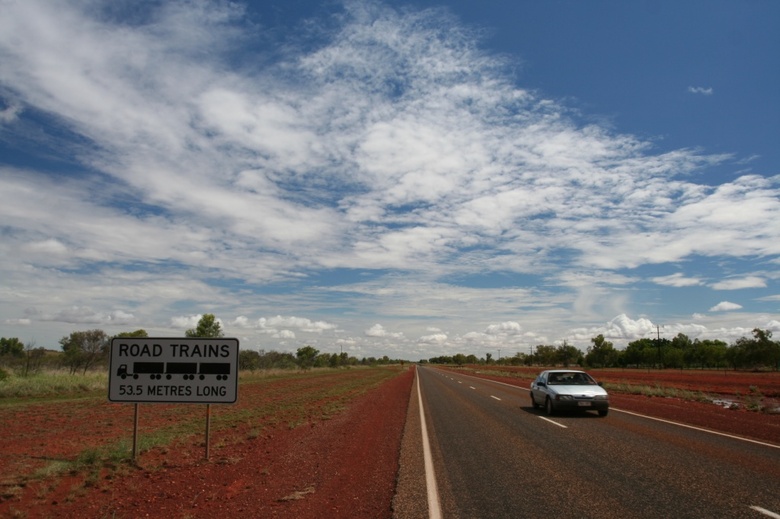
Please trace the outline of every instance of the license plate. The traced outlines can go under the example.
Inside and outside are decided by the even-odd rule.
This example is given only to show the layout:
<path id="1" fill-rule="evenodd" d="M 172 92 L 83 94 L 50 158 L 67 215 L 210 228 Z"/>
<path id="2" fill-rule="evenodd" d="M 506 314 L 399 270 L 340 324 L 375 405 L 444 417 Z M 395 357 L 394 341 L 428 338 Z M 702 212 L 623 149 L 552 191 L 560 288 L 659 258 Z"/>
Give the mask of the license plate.
<path id="1" fill-rule="evenodd" d="M 579 401 L 578 404 L 578 406 L 587 407 L 591 406 L 591 402 L 587 401 Z"/>

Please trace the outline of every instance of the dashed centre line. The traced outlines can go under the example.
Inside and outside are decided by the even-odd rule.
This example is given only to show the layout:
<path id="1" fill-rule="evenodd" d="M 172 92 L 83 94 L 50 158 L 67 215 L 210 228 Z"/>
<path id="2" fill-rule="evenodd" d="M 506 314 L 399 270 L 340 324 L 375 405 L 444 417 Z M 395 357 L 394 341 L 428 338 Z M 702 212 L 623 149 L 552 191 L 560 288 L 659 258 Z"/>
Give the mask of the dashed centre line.
<path id="1" fill-rule="evenodd" d="M 568 426 L 567 426 L 555 421 L 542 416 L 539 416 L 539 418 L 553 424 L 558 426 L 562 428 L 568 428 Z"/>

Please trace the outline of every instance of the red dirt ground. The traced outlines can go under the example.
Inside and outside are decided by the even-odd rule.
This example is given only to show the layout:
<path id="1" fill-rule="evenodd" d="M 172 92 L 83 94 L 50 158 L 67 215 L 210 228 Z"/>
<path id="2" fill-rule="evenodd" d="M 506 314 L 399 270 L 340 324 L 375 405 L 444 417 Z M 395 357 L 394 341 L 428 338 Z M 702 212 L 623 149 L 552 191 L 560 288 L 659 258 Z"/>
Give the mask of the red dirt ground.
<path id="1" fill-rule="evenodd" d="M 111 443 L 132 429 L 132 412 L 128 413 L 126 404 L 106 404 L 97 411 L 93 403 L 71 401 L 57 417 L 37 406 L 7 407 L 0 409 L 0 471 L 3 493 L 0 497 L 0 517 L 136 518 L 141 517 L 188 518 L 234 517 L 355 518 L 392 518 L 392 498 L 395 490 L 402 434 L 414 376 L 410 369 L 353 399 L 347 408 L 335 414 L 310 412 L 306 422 L 293 427 L 283 421 L 260 430 L 242 423 L 211 436 L 211 460 L 205 462 L 202 435 L 163 449 L 155 448 L 141 454 L 136 465 L 126 464 L 104 471 L 99 479 L 85 486 L 83 473 L 14 487 L 13 479 L 52 459 L 70 458 L 89 444 Z M 728 410 L 716 405 L 665 398 L 613 394 L 612 405 L 619 408 L 774 443 L 780 445 L 780 416 L 742 410 Z M 202 406 L 173 406 L 155 419 L 181 421 L 203 412 Z M 296 381 L 262 393 L 269 400 L 287 391 L 305 390 L 295 386 L 306 382 Z M 489 377 L 526 388 L 528 381 L 502 377 Z M 311 390 L 321 389 L 328 381 L 320 379 Z M 142 423 L 149 424 L 152 418 L 142 416 Z M 252 401 L 244 392 L 240 401 Z"/>
<path id="2" fill-rule="evenodd" d="M 187 518 L 242 517 L 350 518 L 355 517 L 390 518 L 402 435 L 414 374 L 411 368 L 354 399 L 345 411 L 332 415 L 310 414 L 308 422 L 292 428 L 286 423 L 264 428 L 259 435 L 247 424 L 211 435 L 211 461 L 204 461 L 203 436 L 165 449 L 155 448 L 141 454 L 137 464 L 104 471 L 105 476 L 85 488 L 82 476 L 60 478 L 53 489 L 50 482 L 31 482 L 22 488 L 10 489 L 9 474 L 28 471 L 30 463 L 43 465 L 47 460 L 71 457 L 84 448 L 85 441 L 99 444 L 132 431 L 132 411 L 127 425 L 127 405 L 105 404 L 114 414 L 85 405 L 62 406 L 62 415 L 37 416 L 35 406 L 7 421 L 13 410 L 3 409 L 0 415 L 0 435 L 3 439 L 0 472 L 6 482 L 0 502 L 0 517 L 136 518 L 141 517 Z M 185 415 L 203 414 L 203 406 L 168 406 L 174 420 L 183 420 Z M 301 391 L 301 379 L 275 385 L 274 393 Z M 243 391 L 240 400 L 248 404 L 262 396 Z M 319 379 L 317 390 L 324 394 L 327 382 Z M 90 438 L 84 439 L 84 430 L 90 430 Z M 262 398 L 274 398 L 266 392 Z M 149 424 L 151 417 L 141 418 Z"/>

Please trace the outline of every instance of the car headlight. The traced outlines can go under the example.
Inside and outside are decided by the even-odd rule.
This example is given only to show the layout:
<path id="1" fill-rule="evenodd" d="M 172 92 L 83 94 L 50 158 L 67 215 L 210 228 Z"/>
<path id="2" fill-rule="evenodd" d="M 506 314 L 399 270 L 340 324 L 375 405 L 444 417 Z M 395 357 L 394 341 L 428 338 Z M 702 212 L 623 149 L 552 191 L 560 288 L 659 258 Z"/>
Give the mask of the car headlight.
<path id="1" fill-rule="evenodd" d="M 608 395 L 595 395 L 594 398 L 594 400 L 608 400 Z"/>

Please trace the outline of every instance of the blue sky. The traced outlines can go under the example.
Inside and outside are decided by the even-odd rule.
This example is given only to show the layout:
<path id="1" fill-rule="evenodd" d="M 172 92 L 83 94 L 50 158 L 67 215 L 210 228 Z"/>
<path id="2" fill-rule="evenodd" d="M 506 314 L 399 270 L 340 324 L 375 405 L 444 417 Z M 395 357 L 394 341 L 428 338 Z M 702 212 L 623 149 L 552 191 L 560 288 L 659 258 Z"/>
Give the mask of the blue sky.
<path id="1" fill-rule="evenodd" d="M 656 335 L 733 341 L 757 327 L 780 332 L 780 166 L 779 34 L 780 4 L 773 2 L 464 1 L 370 2 L 123 2 L 2 0 L 0 44 L 0 335 L 52 348 L 71 331 L 100 328 L 111 334 L 143 328 L 155 336 L 179 336 L 205 313 L 214 313 L 244 348 L 291 351 L 309 343 L 322 351 L 417 360 L 456 352 L 509 356 L 538 344 L 570 343 L 585 351 L 594 335 L 604 334 L 619 347 L 634 339 Z"/>

